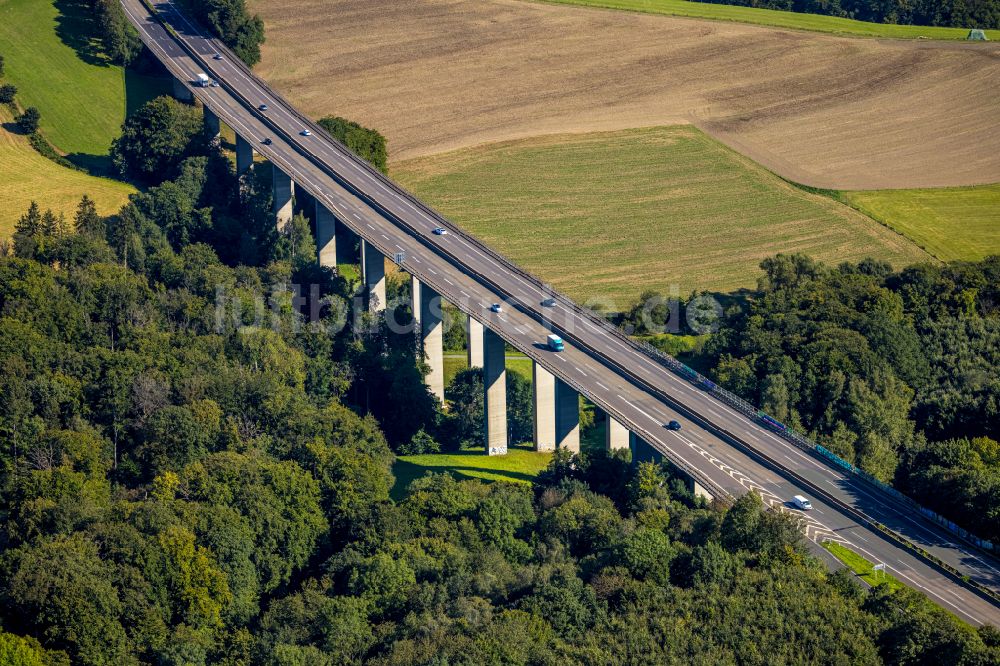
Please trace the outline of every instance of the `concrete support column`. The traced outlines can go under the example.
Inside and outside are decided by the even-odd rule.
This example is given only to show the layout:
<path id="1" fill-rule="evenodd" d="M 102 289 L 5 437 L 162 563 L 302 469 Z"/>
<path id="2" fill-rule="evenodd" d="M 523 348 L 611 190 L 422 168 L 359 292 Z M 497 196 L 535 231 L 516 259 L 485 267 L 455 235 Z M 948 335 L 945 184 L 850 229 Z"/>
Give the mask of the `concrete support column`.
<path id="1" fill-rule="evenodd" d="M 429 372 L 425 379 L 428 388 L 443 404 L 444 398 L 443 327 L 441 297 L 435 290 L 413 278 L 412 285 L 414 289 L 414 307 L 419 309 L 419 325 L 421 344 L 425 361 L 429 367 Z"/>
<path id="2" fill-rule="evenodd" d="M 580 448 L 579 425 L 579 393 L 557 377 L 555 383 L 555 424 L 556 446 L 560 448 L 566 448 L 574 452 L 579 452 Z"/>
<path id="3" fill-rule="evenodd" d="M 689 485 L 695 497 L 699 497 L 704 498 L 707 502 L 711 502 L 714 500 L 714 496 L 706 489 L 693 479 L 690 478 Z"/>
<path id="4" fill-rule="evenodd" d="M 193 102 L 193 93 L 182 80 L 173 77 L 173 95 L 178 101 L 187 102 Z"/>
<path id="5" fill-rule="evenodd" d="M 415 331 L 420 332 L 420 328 L 421 310 L 423 297 L 422 286 L 417 277 L 411 275 L 411 309 L 413 314 L 414 320 Z"/>
<path id="6" fill-rule="evenodd" d="M 384 257 L 378 249 L 362 239 L 361 266 L 365 288 L 368 299 L 369 311 L 380 312 L 384 311 L 386 303 L 386 293 Z"/>
<path id="7" fill-rule="evenodd" d="M 556 449 L 555 377 L 549 372 L 537 363 L 533 363 L 533 415 L 535 451 L 550 451 Z"/>
<path id="8" fill-rule="evenodd" d="M 615 419 L 610 414 L 606 414 L 606 434 L 605 441 L 607 450 L 612 451 L 630 448 L 630 431 L 623 425 Z"/>
<path id="9" fill-rule="evenodd" d="M 360 264 L 358 249 L 360 240 L 357 234 L 341 222 L 338 221 L 336 234 L 338 238 L 337 249 L 337 261 L 338 265 L 356 265 Z"/>
<path id="10" fill-rule="evenodd" d="M 294 186 L 290 176 L 286 174 L 276 165 L 272 164 L 273 200 L 273 209 L 277 227 L 281 232 L 291 220 L 294 214 L 293 205 L 293 196 Z"/>
<path id="11" fill-rule="evenodd" d="M 483 324 L 471 317 L 468 317 L 467 338 L 468 367 L 483 367 L 483 333 L 484 329 Z"/>
<path id="12" fill-rule="evenodd" d="M 484 360 L 483 368 L 484 390 L 484 420 L 485 426 L 484 441 L 486 453 L 490 455 L 501 455 L 507 453 L 508 434 L 507 430 L 506 396 L 505 345 L 503 339 L 486 327 L 483 335 Z"/>
<path id="13" fill-rule="evenodd" d="M 325 267 L 336 268 L 337 264 L 337 249 L 336 218 L 330 210 L 318 200 L 315 200 L 315 208 L 316 241 L 318 248 L 318 260 L 320 265 Z"/>
<path id="14" fill-rule="evenodd" d="M 252 144 L 237 133 L 236 138 L 236 165 L 237 175 L 240 176 L 247 172 L 253 164 L 253 149 Z"/>
<path id="15" fill-rule="evenodd" d="M 203 121 L 207 132 L 209 136 L 215 139 L 218 139 L 221 129 L 221 125 L 219 117 L 207 107 L 203 107 Z"/>
<path id="16" fill-rule="evenodd" d="M 634 434 L 630 434 L 630 447 L 632 450 L 632 463 L 637 464 L 641 462 L 651 462 L 658 463 L 662 462 L 663 456 L 655 449 L 644 440 Z"/>

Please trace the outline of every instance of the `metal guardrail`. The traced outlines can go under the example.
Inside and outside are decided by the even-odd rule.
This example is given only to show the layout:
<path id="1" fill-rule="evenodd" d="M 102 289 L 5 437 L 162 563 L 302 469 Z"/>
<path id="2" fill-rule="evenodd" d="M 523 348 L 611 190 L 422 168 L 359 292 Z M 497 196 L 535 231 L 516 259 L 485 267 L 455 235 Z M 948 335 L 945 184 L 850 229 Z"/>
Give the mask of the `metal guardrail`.
<path id="1" fill-rule="evenodd" d="M 305 126 L 314 130 L 343 156 L 399 197 L 403 198 L 439 223 L 511 272 L 534 285 L 569 309 L 708 393 L 724 403 L 763 425 L 778 436 L 799 448 L 833 464 L 906 505 L 917 510 L 920 515 L 984 551 L 993 552 L 997 549 L 991 541 L 981 539 L 836 456 L 824 448 L 764 413 L 750 403 L 716 384 L 696 371 L 646 342 L 633 339 L 604 317 L 581 306 L 452 223 L 423 202 L 403 189 L 365 161 L 359 158 L 316 123 L 305 116 L 252 72 L 242 60 L 216 38 L 207 37 L 220 52 L 228 53 L 228 62 L 238 67 L 274 100 L 278 100 Z M 917 551 L 935 564 L 983 591 L 996 601 L 1000 599 L 990 588 L 968 581 L 967 577 L 846 503 L 831 497 L 836 504 L 861 517 L 909 548 Z M 349 190 L 396 221 L 413 230 L 411 226 L 381 203 L 324 165 L 318 165 Z M 194 52 L 174 31 L 172 35 L 189 55 L 204 66 L 208 64 L 204 57 Z M 566 334 L 568 338 L 606 362 L 621 367 L 571 334 Z M 170 30 L 149 0 L 141 0 L 146 9 Z M 695 470 L 692 475 L 710 487 L 722 490 Z M 757 455 L 767 458 L 761 451 L 728 433 Z M 252 108 L 254 103 L 227 85 L 229 90 Z M 507 291 L 486 278 L 492 288 L 502 294 Z M 618 419 L 631 425 L 629 419 L 614 415 Z M 780 469 L 786 468 L 775 462 Z"/>

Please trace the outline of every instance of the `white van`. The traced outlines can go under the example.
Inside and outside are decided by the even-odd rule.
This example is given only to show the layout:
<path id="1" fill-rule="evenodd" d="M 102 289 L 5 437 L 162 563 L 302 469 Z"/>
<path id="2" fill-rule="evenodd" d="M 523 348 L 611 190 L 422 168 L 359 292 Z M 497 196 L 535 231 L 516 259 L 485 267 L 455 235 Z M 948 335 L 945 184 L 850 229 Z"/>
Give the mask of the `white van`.
<path id="1" fill-rule="evenodd" d="M 203 73 L 198 73 L 197 78 L 198 85 L 201 87 L 209 87 L 211 81 L 207 75 Z"/>
<path id="2" fill-rule="evenodd" d="M 799 509 L 805 511 L 811 510 L 812 506 L 810 500 L 800 495 L 797 495 L 792 498 L 792 503 Z"/>

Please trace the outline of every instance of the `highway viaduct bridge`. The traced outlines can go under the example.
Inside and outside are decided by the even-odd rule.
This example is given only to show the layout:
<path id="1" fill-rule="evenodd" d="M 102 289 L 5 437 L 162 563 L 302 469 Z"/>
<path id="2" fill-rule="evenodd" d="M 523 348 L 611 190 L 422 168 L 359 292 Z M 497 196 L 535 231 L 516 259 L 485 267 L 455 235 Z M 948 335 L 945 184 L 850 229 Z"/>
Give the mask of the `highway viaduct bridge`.
<path id="1" fill-rule="evenodd" d="M 295 193 L 307 193 L 313 201 L 320 263 L 331 267 L 343 260 L 350 235 L 361 237 L 362 281 L 372 307 L 385 307 L 385 258 L 392 259 L 412 277 L 414 311 L 429 372 L 428 389 L 442 400 L 444 388 L 441 298 L 453 304 L 468 317 L 469 362 L 484 371 L 485 415 L 484 449 L 493 455 L 507 452 L 505 343 L 523 351 L 533 362 L 535 445 L 540 449 L 579 449 L 579 394 L 587 397 L 608 415 L 607 448 L 633 448 L 634 457 L 664 457 L 690 478 L 696 492 L 723 498 L 756 489 L 770 507 L 785 508 L 795 493 L 811 497 L 815 509 L 800 516 L 806 537 L 817 544 L 829 539 L 847 545 L 972 624 L 1000 624 L 1000 562 L 923 517 L 910 505 L 831 464 L 758 423 L 751 408 L 720 400 L 712 388 L 679 375 L 668 360 L 634 343 L 611 325 L 549 288 L 443 218 L 344 148 L 252 74 L 226 47 L 191 23 L 167 0 L 120 0 L 146 46 L 175 78 L 178 97 L 195 98 L 204 106 L 206 123 L 217 132 L 222 121 L 235 131 L 237 172 L 246 172 L 258 152 L 272 162 L 275 223 L 281 228 L 292 218 Z M 555 353 L 544 344 L 551 331 L 563 337 L 566 350 Z M 219 82 L 218 88 L 196 85 L 200 72 Z M 682 423 L 682 431 L 663 428 L 671 419 Z M 502 312 L 491 312 L 492 303 L 504 303 Z"/>

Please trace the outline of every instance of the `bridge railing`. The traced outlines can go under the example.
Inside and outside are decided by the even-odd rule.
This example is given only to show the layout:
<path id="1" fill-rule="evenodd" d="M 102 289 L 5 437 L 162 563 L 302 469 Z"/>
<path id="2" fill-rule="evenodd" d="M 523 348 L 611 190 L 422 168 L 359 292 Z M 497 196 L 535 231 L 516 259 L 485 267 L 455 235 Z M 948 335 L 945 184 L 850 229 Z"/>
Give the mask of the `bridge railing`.
<path id="1" fill-rule="evenodd" d="M 215 38 L 202 33 L 203 38 L 210 39 L 217 51 L 226 53 L 229 64 L 234 64 L 249 78 L 266 91 L 271 98 L 282 103 L 293 116 L 331 144 L 343 157 L 364 171 L 396 196 L 404 199 L 440 224 L 498 263 L 506 270 L 533 284 L 572 311 L 621 341 L 637 349 L 660 364 L 795 446 L 828 462 L 913 509 L 925 518 L 984 551 L 996 552 L 999 548 L 990 541 L 981 538 L 936 513 L 849 463 L 790 427 L 771 417 L 747 401 L 719 386 L 695 370 L 646 342 L 632 338 L 602 315 L 582 306 L 525 270 L 491 247 L 466 232 L 353 153 L 314 121 L 303 114 L 260 78 L 224 44 Z M 149 11 L 156 16 L 156 10 L 149 0 L 141 0 Z M 389 209 L 388 203 L 379 202 L 381 207 Z M 197 58 L 203 60 L 199 54 L 192 54 Z"/>

